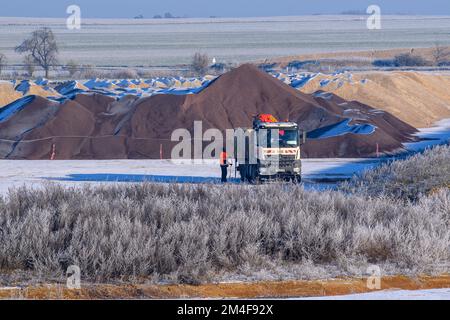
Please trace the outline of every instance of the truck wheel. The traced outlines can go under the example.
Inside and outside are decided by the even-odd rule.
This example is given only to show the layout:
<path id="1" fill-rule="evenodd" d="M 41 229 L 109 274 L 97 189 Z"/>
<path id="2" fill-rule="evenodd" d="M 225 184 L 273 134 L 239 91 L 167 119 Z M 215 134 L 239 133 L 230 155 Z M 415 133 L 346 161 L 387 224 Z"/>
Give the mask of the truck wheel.
<path id="1" fill-rule="evenodd" d="M 258 170 L 256 166 L 252 165 L 253 166 L 249 166 L 248 177 L 248 182 L 252 184 L 258 184 L 259 182 L 259 177 Z"/>
<path id="2" fill-rule="evenodd" d="M 240 180 L 241 182 L 245 182 L 245 176 L 243 171 L 240 171 Z"/>
<path id="3" fill-rule="evenodd" d="M 302 180 L 302 179 L 301 175 L 296 175 L 298 176 L 294 176 L 292 180 L 294 184 L 301 184 Z"/>
<path id="4" fill-rule="evenodd" d="M 252 183 L 252 173 L 251 166 L 247 166 L 246 168 L 245 179 L 246 179 L 248 183 Z"/>
<path id="5" fill-rule="evenodd" d="M 262 183 L 261 178 L 257 173 L 253 178 L 252 180 L 252 184 L 258 185 Z"/>
<path id="6" fill-rule="evenodd" d="M 240 175 L 240 178 L 241 182 L 246 182 L 244 181 L 248 180 L 248 166 L 246 165 L 240 165 L 238 170 Z"/>

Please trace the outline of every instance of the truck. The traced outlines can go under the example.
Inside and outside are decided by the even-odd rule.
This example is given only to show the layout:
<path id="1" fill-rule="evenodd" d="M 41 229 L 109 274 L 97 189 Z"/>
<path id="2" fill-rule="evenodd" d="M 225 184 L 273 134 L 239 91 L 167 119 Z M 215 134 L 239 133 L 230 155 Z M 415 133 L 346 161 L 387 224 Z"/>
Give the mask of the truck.
<path id="1" fill-rule="evenodd" d="M 297 123 L 289 121 L 280 122 L 273 116 L 269 114 L 259 114 L 254 117 L 253 122 L 253 127 L 249 129 L 235 128 L 234 158 L 235 162 L 235 176 L 239 173 L 242 182 L 246 181 L 252 183 L 258 183 L 266 181 L 275 180 L 291 181 L 294 183 L 301 183 L 302 168 L 300 148 L 306 141 L 306 133 L 300 129 Z"/>

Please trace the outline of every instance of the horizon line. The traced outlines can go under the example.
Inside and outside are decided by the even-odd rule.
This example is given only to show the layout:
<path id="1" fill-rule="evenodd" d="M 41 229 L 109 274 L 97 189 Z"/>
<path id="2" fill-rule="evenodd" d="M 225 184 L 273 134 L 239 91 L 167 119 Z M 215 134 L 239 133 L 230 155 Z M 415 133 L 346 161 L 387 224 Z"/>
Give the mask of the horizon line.
<path id="1" fill-rule="evenodd" d="M 139 16 L 131 17 L 84 17 L 84 19 L 109 20 L 115 19 L 122 20 L 170 20 L 193 19 L 234 19 L 265 18 L 285 18 L 302 17 L 325 16 L 338 16 L 349 17 L 353 16 L 357 17 L 366 16 L 370 16 L 370 14 L 365 13 L 361 12 L 361 13 L 350 14 L 344 13 L 317 13 L 309 14 L 287 15 L 272 15 L 250 16 L 179 16 L 175 16 L 172 18 L 160 18 L 150 17 L 136 18 Z M 408 13 L 384 13 L 381 15 L 388 16 L 405 16 L 416 17 L 420 16 L 425 17 L 449 17 L 450 13 L 444 14 L 430 14 Z M 69 16 L 39 16 L 41 17 L 33 16 L 26 16 L 0 15 L 0 20 L 1 18 L 34 19 L 65 19 Z"/>

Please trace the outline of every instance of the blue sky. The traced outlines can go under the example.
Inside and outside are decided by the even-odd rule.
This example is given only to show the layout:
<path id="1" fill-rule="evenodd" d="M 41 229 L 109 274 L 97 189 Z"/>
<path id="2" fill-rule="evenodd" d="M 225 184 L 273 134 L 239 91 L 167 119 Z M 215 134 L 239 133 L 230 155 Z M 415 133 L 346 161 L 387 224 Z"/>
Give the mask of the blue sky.
<path id="1" fill-rule="evenodd" d="M 338 13 L 349 10 L 357 10 L 364 11 L 370 4 L 377 4 L 382 8 L 382 12 L 391 14 L 396 13 L 432 15 L 450 15 L 450 0 L 444 0 L 305 0 L 223 0 L 219 1 L 215 0 L 57 0 L 13 0 L 11 1 L 2 1 L 0 8 L 0 16 L 43 17 L 66 17 L 66 7 L 71 4 L 76 4 L 81 7 L 83 16 L 89 18 L 129 18 L 141 14 L 147 17 L 168 12 L 178 16 L 201 17 L 217 16 L 224 17 L 277 16 L 313 14 L 319 13 L 326 14 Z"/>

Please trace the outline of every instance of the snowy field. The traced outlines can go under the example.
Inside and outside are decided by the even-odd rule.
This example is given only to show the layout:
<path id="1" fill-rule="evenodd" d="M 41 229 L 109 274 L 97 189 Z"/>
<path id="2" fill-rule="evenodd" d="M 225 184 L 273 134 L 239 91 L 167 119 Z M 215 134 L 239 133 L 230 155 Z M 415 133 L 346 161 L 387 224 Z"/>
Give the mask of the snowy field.
<path id="1" fill-rule="evenodd" d="M 168 160 L 75 160 L 49 161 L 11 160 L 0 160 L 0 194 L 6 194 L 9 188 L 18 187 L 25 185 L 29 187 L 39 187 L 48 182 L 56 182 L 71 186 L 79 186 L 85 184 L 137 183 L 144 182 L 171 183 L 220 183 L 220 170 L 217 160 L 206 160 L 199 164 L 178 164 Z M 350 178 L 354 175 L 376 166 L 386 159 L 304 159 L 302 164 L 303 168 L 303 180 L 306 189 L 315 189 L 332 188 L 338 182 Z M 438 122 L 434 128 L 421 129 L 418 136 L 426 140 L 419 142 L 406 144 L 405 148 L 411 151 L 419 151 L 431 146 L 450 141 L 450 119 Z M 236 184 L 239 180 L 239 176 L 235 177 L 235 171 L 233 166 L 230 173 L 230 182 Z"/>
<path id="2" fill-rule="evenodd" d="M 450 300 L 450 289 L 446 288 L 446 289 L 414 290 L 385 290 L 372 292 L 368 293 L 347 295 L 341 296 L 318 297 L 306 298 L 300 300 Z"/>
<path id="3" fill-rule="evenodd" d="M 171 183 L 220 183 L 220 168 L 217 160 L 208 160 L 201 164 L 177 164 L 167 160 L 79 160 L 55 161 L 1 160 L 0 163 L 1 167 L 0 176 L 0 193 L 5 194 L 9 188 L 26 185 L 35 187 L 50 181 L 58 182 L 68 185 L 116 183 L 150 182 Z M 327 183 L 349 178 L 354 174 L 376 164 L 378 160 L 366 159 L 308 159 L 303 162 L 304 178 L 307 186 L 313 187 L 317 183 L 318 187 L 324 187 Z M 230 177 L 230 182 L 238 183 L 239 179 L 234 179 L 234 167 Z"/>
<path id="4" fill-rule="evenodd" d="M 425 140 L 413 143 L 406 143 L 405 146 L 408 150 L 415 151 L 420 151 L 427 148 L 450 141 L 450 119 L 444 119 L 437 122 L 433 127 L 427 128 L 419 129 L 417 136 Z"/>
<path id="5" fill-rule="evenodd" d="M 316 16 L 243 18 L 139 19 L 83 19 L 81 31 L 67 30 L 65 18 L 54 19 L 18 18 L 0 18 L 0 47 L 10 63 L 21 64 L 23 57 L 13 50 L 29 33 L 42 26 L 51 27 L 57 37 L 60 49 L 60 61 L 65 62 L 72 59 L 82 64 L 91 64 L 105 66 L 171 66 L 190 63 L 192 55 L 199 50 L 217 58 L 217 62 L 239 62 L 308 53 L 406 48 L 433 47 L 437 41 L 443 45 L 450 44 L 448 33 L 450 26 L 450 16 L 383 16 L 383 29 L 373 32 L 366 27 L 367 15 L 357 16 L 350 15 L 332 16 Z"/>

